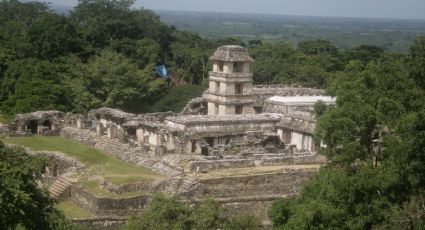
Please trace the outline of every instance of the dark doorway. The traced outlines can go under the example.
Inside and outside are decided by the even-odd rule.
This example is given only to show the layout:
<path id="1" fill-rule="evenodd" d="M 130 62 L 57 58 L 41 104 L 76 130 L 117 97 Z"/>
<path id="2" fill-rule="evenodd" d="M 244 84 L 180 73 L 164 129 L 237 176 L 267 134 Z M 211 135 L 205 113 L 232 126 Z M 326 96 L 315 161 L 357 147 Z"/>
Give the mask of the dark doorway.
<path id="1" fill-rule="evenodd" d="M 208 137 L 204 139 L 206 140 L 205 141 L 208 143 L 209 147 L 213 148 L 214 146 L 214 138 L 212 137 Z"/>
<path id="2" fill-rule="evenodd" d="M 240 95 L 238 94 L 243 94 L 243 84 L 235 84 L 235 94 Z"/>
<path id="3" fill-rule="evenodd" d="M 136 136 L 137 134 L 137 132 L 135 128 L 129 128 L 127 131 L 127 135 L 132 136 Z"/>
<path id="4" fill-rule="evenodd" d="M 49 120 L 45 120 L 43 123 L 43 127 L 48 127 L 49 130 L 51 130 L 51 122 Z"/>
<path id="5" fill-rule="evenodd" d="M 32 131 L 31 132 L 31 133 L 36 134 L 37 134 L 38 130 L 38 122 L 35 120 L 30 120 L 30 121 L 27 126 L 27 129 Z"/>
<path id="6" fill-rule="evenodd" d="M 191 148 L 191 152 L 194 153 L 196 152 L 196 141 L 192 141 L 192 143 L 190 144 L 192 144 Z"/>
<path id="7" fill-rule="evenodd" d="M 58 166 L 56 165 L 54 165 L 53 168 L 52 176 L 55 177 L 59 176 L 58 175 Z"/>
<path id="8" fill-rule="evenodd" d="M 201 150 L 201 154 L 204 156 L 208 156 L 209 155 L 209 151 L 208 146 L 202 146 Z"/>
<path id="9" fill-rule="evenodd" d="M 243 105 L 236 105 L 235 108 L 235 114 L 243 114 Z"/>

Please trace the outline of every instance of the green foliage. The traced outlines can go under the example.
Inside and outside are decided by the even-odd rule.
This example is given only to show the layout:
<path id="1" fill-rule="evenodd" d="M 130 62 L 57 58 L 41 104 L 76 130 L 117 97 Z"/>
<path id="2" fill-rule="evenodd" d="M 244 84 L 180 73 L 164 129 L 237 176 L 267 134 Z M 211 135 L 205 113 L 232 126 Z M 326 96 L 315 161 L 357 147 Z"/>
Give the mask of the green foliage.
<path id="1" fill-rule="evenodd" d="M 1 96 L 3 112 L 10 114 L 35 111 L 36 110 L 66 110 L 70 108 L 66 93 L 58 78 L 57 77 L 56 66 L 47 61 L 39 61 L 35 59 L 23 59 L 12 63 L 11 63 L 5 74 L 5 75 L 1 82 L 2 88 Z"/>
<path id="2" fill-rule="evenodd" d="M 199 95 L 201 86 L 174 87 L 161 77 L 155 76 L 153 66 L 157 64 L 163 64 L 167 66 L 172 83 L 183 81 L 190 85 L 205 85 L 211 65 L 210 58 L 217 46 L 232 44 L 246 45 L 243 40 L 237 37 L 228 37 L 215 40 L 208 40 L 195 33 L 177 30 L 160 22 L 159 16 L 148 10 L 131 8 L 134 1 L 100 0 L 81 0 L 68 16 L 54 14 L 47 5 L 33 2 L 2 1 L 0 5 L 0 35 L 0 102 L 2 106 L 1 112 L 9 117 L 17 113 L 38 110 L 55 109 L 64 111 L 83 112 L 102 106 L 116 107 L 131 112 L 162 111 L 168 110 L 179 111 L 190 97 Z M 360 62 L 363 68 L 372 61 L 378 60 L 383 54 L 381 48 L 363 45 L 350 51 L 339 51 L 331 42 L 323 40 L 305 40 L 295 48 L 287 42 L 267 43 L 259 39 L 251 39 L 247 44 L 255 60 L 253 64 L 254 80 L 255 84 L 294 84 L 310 87 L 324 88 L 327 84 L 333 84 L 335 94 L 337 83 L 333 79 L 353 63 Z M 411 76 L 415 76 L 416 81 L 420 81 L 422 64 L 420 52 L 415 50 L 409 63 L 416 67 L 409 71 Z M 400 108 L 399 104 L 391 102 L 391 98 L 381 98 L 379 107 L 383 112 Z M 420 37 L 415 46 L 420 47 Z M 394 112 L 392 116 L 397 116 L 400 112 Z"/>
<path id="3" fill-rule="evenodd" d="M 168 93 L 163 95 L 163 97 L 159 99 L 156 103 L 152 105 L 149 110 L 151 112 L 165 112 L 169 111 L 176 112 L 181 112 L 184 107 L 189 100 L 193 98 L 201 96 L 202 92 L 205 90 L 205 86 L 193 85 L 183 85 L 177 87 L 173 89 Z"/>
<path id="4" fill-rule="evenodd" d="M 331 42 L 324 40 L 318 39 L 320 40 L 313 40 L 300 42 L 297 49 L 301 52 L 307 55 L 315 55 L 330 54 L 335 53 L 337 52 L 337 48 Z"/>
<path id="5" fill-rule="evenodd" d="M 425 36 L 419 36 L 414 42 L 414 43 L 411 48 L 410 52 L 411 56 L 410 65 L 411 66 L 410 70 L 412 78 L 422 87 L 425 87 Z"/>
<path id="6" fill-rule="evenodd" d="M 45 166 L 46 159 L 39 157 L 28 156 L 23 149 L 17 148 L 8 149 L 0 141 L 0 229 L 13 229 L 17 228 L 32 229 L 73 229 L 73 227 L 63 216 L 63 215 L 54 208 L 54 202 L 49 196 L 46 190 L 38 189 L 36 180 L 40 178 Z"/>
<path id="7" fill-rule="evenodd" d="M 314 111 L 317 118 L 321 117 L 325 112 L 327 108 L 326 104 L 322 101 L 319 101 L 314 104 Z"/>
<path id="8" fill-rule="evenodd" d="M 184 72 L 182 78 L 190 84 L 201 84 L 205 81 L 208 71 L 211 67 L 208 59 L 212 54 L 215 47 L 212 43 L 207 41 L 203 39 L 198 35 L 190 32 L 183 31 L 181 32 L 174 32 L 175 40 L 171 45 L 171 50 L 174 61 L 171 66 L 175 73 Z"/>
<path id="9" fill-rule="evenodd" d="M 256 217 L 250 216 L 239 216 L 232 218 L 228 217 L 224 208 L 218 203 L 212 200 L 207 200 L 197 204 L 191 205 L 178 201 L 174 198 L 167 197 L 161 194 L 156 194 L 150 204 L 147 210 L 145 211 L 139 216 L 132 217 L 123 229 L 129 229 L 133 230 L 142 229 L 156 229 L 160 230 L 164 229 L 195 229 L 199 230 L 218 229 L 233 229 L 250 230 L 259 229 L 260 223 Z"/>
<path id="10" fill-rule="evenodd" d="M 190 208 L 184 204 L 179 202 L 175 199 L 166 197 L 162 195 L 157 194 L 152 200 L 148 209 L 141 216 L 137 217 L 133 217 L 123 229 L 130 229 L 134 230 L 139 229 L 156 229 L 160 230 L 173 229 L 190 229 L 192 222 L 190 219 Z"/>
<path id="11" fill-rule="evenodd" d="M 35 20 L 28 32 L 28 41 L 31 45 L 33 51 L 37 57 L 47 59 L 52 59 L 68 53 L 76 53 L 82 51 L 81 44 L 83 41 L 72 24 L 64 16 L 60 16 L 56 14 L 50 13 L 49 14 L 45 14 Z"/>
<path id="12" fill-rule="evenodd" d="M 230 223 L 223 229 L 233 230 L 237 229 L 238 230 L 257 230 L 262 228 L 260 228 L 261 224 L 261 220 L 257 217 L 253 215 L 242 215 L 231 218 Z"/>
<path id="13" fill-rule="evenodd" d="M 348 62 L 344 72 L 337 72 L 331 77 L 328 90 L 337 97 L 337 106 L 324 109 L 317 105 L 316 112 L 321 115 L 317 124 L 316 137 L 328 146 L 319 150 L 329 161 L 312 180 L 307 183 L 299 197 L 274 201 L 269 214 L 276 228 L 281 229 L 384 229 L 405 226 L 409 229 L 423 229 L 423 208 L 413 204 L 421 198 L 425 183 L 425 141 L 425 125 L 424 104 L 419 102 L 425 98 L 425 91 L 416 80 L 414 76 L 409 75 L 411 65 L 397 55 L 382 53 L 375 61 L 371 61 L 366 65 L 364 59 Z"/>
<path id="14" fill-rule="evenodd" d="M 69 16 L 58 15 L 49 10 L 47 5 L 34 2 L 2 1 L 0 5 L 0 32 L 0 93 L 1 113 L 11 117 L 15 113 L 54 109 L 65 111 L 84 112 L 102 106 L 116 107 L 131 112 L 145 112 L 167 91 L 172 91 L 165 79 L 155 75 L 154 64 L 165 64 L 168 68 L 171 76 L 180 77 L 190 83 L 200 84 L 205 81 L 210 64 L 207 59 L 212 51 L 213 43 L 202 38 L 195 34 L 180 32 L 160 22 L 159 17 L 149 10 L 130 8 L 134 1 L 98 0 L 81 0 Z"/>
<path id="15" fill-rule="evenodd" d="M 71 91 L 77 111 L 86 111 L 91 108 L 101 106 L 106 106 L 123 109 L 135 112 L 146 111 L 148 104 L 149 98 L 162 92 L 165 83 L 163 79 L 154 75 L 154 65 L 147 65 L 144 69 L 140 69 L 132 60 L 114 51 L 104 50 L 97 56 L 90 59 L 87 64 L 77 63 L 77 65 L 69 66 L 70 70 L 65 76 L 67 85 Z"/>
<path id="16" fill-rule="evenodd" d="M 338 58 L 339 55 L 335 47 L 328 42 L 320 40 L 318 47 L 314 47 L 316 41 L 306 42 L 299 45 L 304 48 L 295 49 L 287 43 L 264 44 L 253 49 L 251 53 L 256 61 L 253 64 L 254 82 L 258 84 L 296 84 L 308 87 L 314 87 L 321 88 L 325 86 L 329 73 L 336 71 L 340 69 L 341 62 Z M 332 48 L 319 46 L 323 42 Z M 304 50 L 311 49 L 313 53 L 304 51 Z M 310 48 L 306 47 L 309 43 L 312 47 Z M 313 50 L 322 50 L 316 52 Z"/>

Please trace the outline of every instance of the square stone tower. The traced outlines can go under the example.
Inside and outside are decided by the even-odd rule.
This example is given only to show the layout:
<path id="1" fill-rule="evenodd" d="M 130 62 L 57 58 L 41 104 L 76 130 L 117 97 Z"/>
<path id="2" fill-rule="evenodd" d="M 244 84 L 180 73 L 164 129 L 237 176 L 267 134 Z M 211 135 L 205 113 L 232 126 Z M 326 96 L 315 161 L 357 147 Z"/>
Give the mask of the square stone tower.
<path id="1" fill-rule="evenodd" d="M 219 115 L 242 114 L 256 114 L 253 107 L 254 101 L 252 90 L 253 90 L 253 84 L 252 79 L 253 75 L 250 68 L 250 65 L 253 60 L 250 56 L 246 48 L 235 45 L 233 45 L 219 47 L 210 59 L 213 61 L 213 71 L 209 71 L 209 89 L 206 95 L 208 103 L 208 115 Z"/>

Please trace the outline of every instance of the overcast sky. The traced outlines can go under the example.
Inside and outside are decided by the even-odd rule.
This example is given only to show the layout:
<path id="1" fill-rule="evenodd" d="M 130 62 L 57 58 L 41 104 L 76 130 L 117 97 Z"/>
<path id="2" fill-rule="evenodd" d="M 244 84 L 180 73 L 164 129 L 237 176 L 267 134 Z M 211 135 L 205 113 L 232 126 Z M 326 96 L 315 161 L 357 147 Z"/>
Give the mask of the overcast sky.
<path id="1" fill-rule="evenodd" d="M 138 7 L 143 7 L 154 10 L 196 11 L 211 12 L 228 12 L 251 13 L 264 13 L 271 14 L 294 15 L 323 16 L 365 17 L 376 18 L 412 18 L 425 19 L 425 0 L 137 0 L 135 6 Z M 50 3 L 63 5 L 75 5 L 78 0 L 46 0 Z"/>

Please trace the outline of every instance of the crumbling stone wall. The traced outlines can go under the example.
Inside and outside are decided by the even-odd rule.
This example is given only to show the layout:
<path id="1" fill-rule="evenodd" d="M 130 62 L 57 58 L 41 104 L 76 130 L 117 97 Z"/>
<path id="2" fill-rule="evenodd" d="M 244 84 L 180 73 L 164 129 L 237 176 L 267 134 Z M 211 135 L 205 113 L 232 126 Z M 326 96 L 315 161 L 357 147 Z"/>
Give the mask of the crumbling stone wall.
<path id="1" fill-rule="evenodd" d="M 146 195 L 128 198 L 115 198 L 117 199 L 110 198 L 106 198 L 98 197 L 81 187 L 77 186 L 73 186 L 71 190 L 71 198 L 77 205 L 86 210 L 88 210 L 97 215 L 102 216 L 127 216 L 141 211 L 145 206 L 148 202 L 150 196 Z"/>
<path id="2" fill-rule="evenodd" d="M 203 179 L 198 182 L 202 185 L 201 186 L 197 195 L 201 197 L 226 198 L 236 197 L 253 196 L 278 195 L 284 195 L 297 194 L 306 180 L 316 173 L 317 173 L 318 169 L 285 169 L 283 172 L 266 174 L 253 175 L 239 176 L 221 177 L 209 179 Z"/>
<path id="3" fill-rule="evenodd" d="M 199 98 L 194 98 L 189 101 L 183 109 L 179 115 L 207 115 L 208 111 L 207 112 L 208 108 L 207 101 L 206 99 L 202 97 L 197 97 Z"/>
<path id="4" fill-rule="evenodd" d="M 227 159 L 219 160 L 221 159 L 209 160 L 196 160 L 189 162 L 185 169 L 188 172 L 209 172 L 222 169 L 235 168 L 243 168 L 259 166 L 266 166 L 289 165 L 307 165 L 322 164 L 326 162 L 325 157 L 318 155 L 294 155 L 272 154 L 257 154 L 252 157 L 248 158 L 242 158 Z"/>
<path id="5" fill-rule="evenodd" d="M 98 217 L 82 218 L 78 218 L 72 219 L 72 222 L 82 229 L 86 229 L 107 230 L 119 230 L 126 223 L 128 218 L 127 217 L 109 216 L 106 216 L 102 217 Z"/>
<path id="6" fill-rule="evenodd" d="M 58 135 L 60 130 L 61 126 L 64 122 L 65 113 L 58 111 L 38 111 L 33 113 L 17 114 L 11 125 L 15 128 L 14 135 L 18 135 L 20 134 L 27 135 L 28 133 L 46 135 Z"/>

